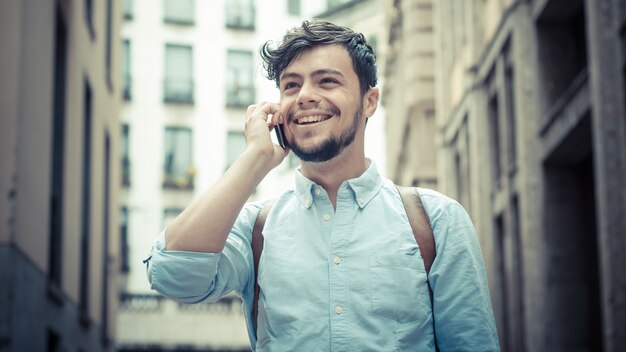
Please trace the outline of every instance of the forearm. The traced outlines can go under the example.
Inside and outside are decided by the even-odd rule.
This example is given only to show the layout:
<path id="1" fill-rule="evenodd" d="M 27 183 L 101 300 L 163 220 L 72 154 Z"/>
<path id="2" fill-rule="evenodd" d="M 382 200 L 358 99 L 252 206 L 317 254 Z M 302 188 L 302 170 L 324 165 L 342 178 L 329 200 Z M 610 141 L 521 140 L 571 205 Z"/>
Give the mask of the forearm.
<path id="1" fill-rule="evenodd" d="M 205 252 L 212 252 L 217 253 L 222 251 L 230 231 L 238 215 L 255 188 L 271 169 L 269 160 L 273 156 L 248 150 L 239 157 L 219 180 L 186 208 L 168 227 L 166 231 L 166 250 Z"/>

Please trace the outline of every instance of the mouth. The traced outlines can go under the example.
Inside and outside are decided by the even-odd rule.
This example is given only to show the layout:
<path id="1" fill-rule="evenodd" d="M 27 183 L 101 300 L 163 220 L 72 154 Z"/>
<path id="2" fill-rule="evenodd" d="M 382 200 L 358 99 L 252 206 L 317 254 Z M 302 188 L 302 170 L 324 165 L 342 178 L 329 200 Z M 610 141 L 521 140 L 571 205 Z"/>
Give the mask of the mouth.
<path id="1" fill-rule="evenodd" d="M 300 117 L 296 119 L 294 119 L 295 124 L 300 125 L 309 125 L 325 121 L 331 118 L 332 116 L 333 115 L 320 114 L 318 115 L 311 115 Z"/>

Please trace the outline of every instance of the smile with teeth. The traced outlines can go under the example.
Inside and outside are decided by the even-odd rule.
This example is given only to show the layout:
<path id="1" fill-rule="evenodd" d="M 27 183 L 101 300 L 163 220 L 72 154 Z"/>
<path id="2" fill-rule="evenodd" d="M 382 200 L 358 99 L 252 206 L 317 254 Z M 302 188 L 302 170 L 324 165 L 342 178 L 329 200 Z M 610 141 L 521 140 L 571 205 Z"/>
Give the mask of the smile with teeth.
<path id="1" fill-rule="evenodd" d="M 298 125 L 310 124 L 320 122 L 326 120 L 330 118 L 330 116 L 326 115 L 311 115 L 309 116 L 305 116 L 300 118 L 295 121 Z"/>

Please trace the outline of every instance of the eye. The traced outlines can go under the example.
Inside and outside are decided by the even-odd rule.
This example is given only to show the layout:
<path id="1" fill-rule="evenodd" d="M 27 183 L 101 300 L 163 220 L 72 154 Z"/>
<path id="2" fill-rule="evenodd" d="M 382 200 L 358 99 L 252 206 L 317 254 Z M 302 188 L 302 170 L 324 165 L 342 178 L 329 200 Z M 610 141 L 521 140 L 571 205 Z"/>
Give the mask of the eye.
<path id="1" fill-rule="evenodd" d="M 283 90 L 288 90 L 294 88 L 296 88 L 298 86 L 296 82 L 288 82 L 284 85 Z"/>
<path id="2" fill-rule="evenodd" d="M 335 79 L 330 77 L 326 77 L 321 79 L 320 83 L 325 84 L 333 83 L 337 83 L 339 82 Z"/>

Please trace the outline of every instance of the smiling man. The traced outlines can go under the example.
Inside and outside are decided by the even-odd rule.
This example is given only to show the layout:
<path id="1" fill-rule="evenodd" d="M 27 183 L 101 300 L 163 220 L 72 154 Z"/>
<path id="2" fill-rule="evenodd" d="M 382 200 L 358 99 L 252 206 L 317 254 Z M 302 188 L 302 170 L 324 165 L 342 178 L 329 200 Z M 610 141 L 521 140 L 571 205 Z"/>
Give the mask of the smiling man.
<path id="1" fill-rule="evenodd" d="M 435 191 L 419 188 L 419 195 L 429 222 L 435 255 L 431 261 L 413 229 L 413 216 L 405 210 L 404 200 L 392 182 L 381 177 L 364 152 L 366 120 L 375 113 L 379 100 L 374 53 L 362 35 L 347 28 L 321 21 L 306 22 L 289 31 L 275 48 L 269 41 L 260 50 L 269 79 L 275 81 L 280 92 L 280 103 L 263 102 L 248 107 L 245 127 L 246 149 L 219 180 L 175 219 L 155 242 L 148 264 L 148 275 L 152 288 L 173 299 L 188 303 L 215 301 L 232 291 L 242 296 L 252 349 L 262 351 L 498 351 L 499 347 L 482 256 L 470 218 L 457 202 Z M 302 161 L 295 175 L 295 186 L 273 202 L 246 203 L 253 190 L 268 173 L 282 162 L 291 149 Z M 270 130 L 282 124 L 288 149 L 273 144 Z"/>

